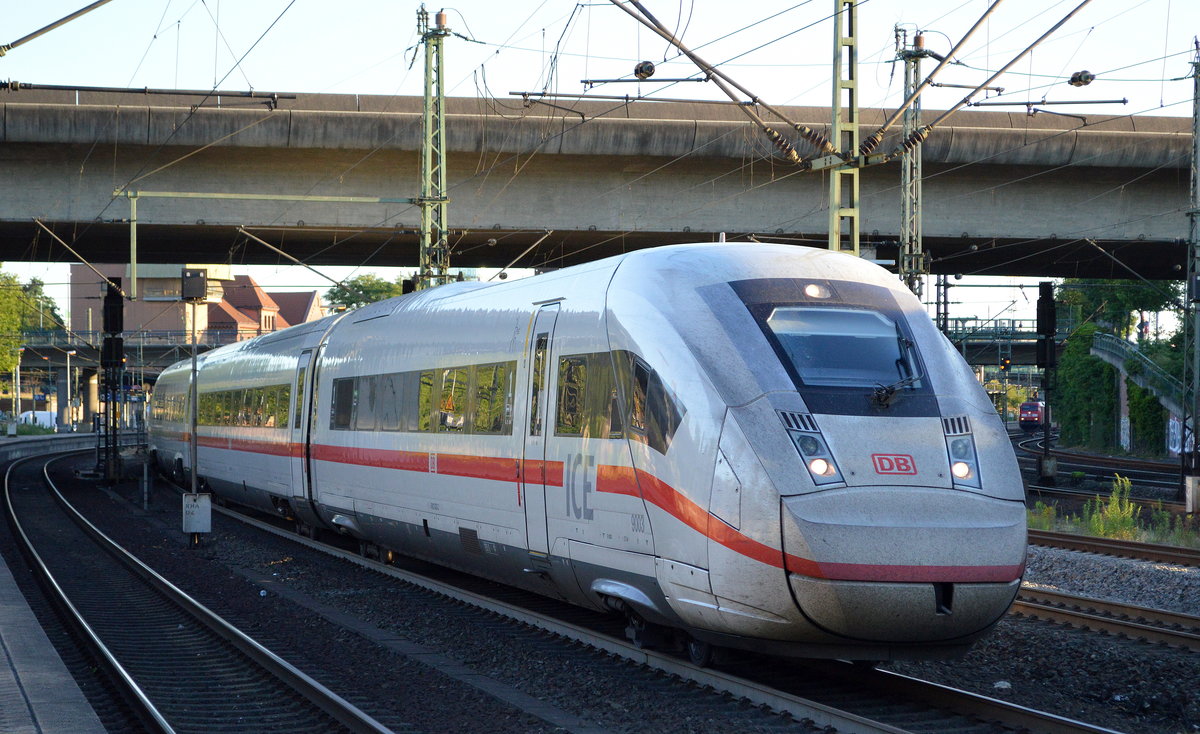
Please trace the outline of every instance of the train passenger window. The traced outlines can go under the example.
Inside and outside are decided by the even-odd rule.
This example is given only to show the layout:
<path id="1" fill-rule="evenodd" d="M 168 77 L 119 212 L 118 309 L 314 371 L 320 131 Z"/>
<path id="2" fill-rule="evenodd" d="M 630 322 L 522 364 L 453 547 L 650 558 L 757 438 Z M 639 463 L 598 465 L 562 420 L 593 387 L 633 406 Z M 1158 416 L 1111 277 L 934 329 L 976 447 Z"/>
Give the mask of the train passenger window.
<path id="1" fill-rule="evenodd" d="M 434 389 L 435 372 L 430 370 L 420 372 L 418 391 L 416 431 L 427 432 L 431 431 L 433 427 L 434 397 L 435 387 Z"/>
<path id="2" fill-rule="evenodd" d="M 558 373 L 557 410 L 555 434 L 561 436 L 583 436 L 585 424 L 585 391 L 587 384 L 588 361 L 585 355 L 560 358 Z"/>
<path id="3" fill-rule="evenodd" d="M 262 427 L 266 425 L 271 407 L 270 400 L 271 388 L 257 387 L 248 391 L 248 415 L 249 425 L 253 427 Z"/>
<path id="4" fill-rule="evenodd" d="M 350 428 L 352 423 L 355 387 L 355 381 L 352 377 L 333 380 L 333 390 L 330 429 L 345 430 Z"/>
<path id="5" fill-rule="evenodd" d="M 307 367 L 300 367 L 295 386 L 295 402 L 293 411 L 294 419 L 293 428 L 301 428 L 304 383 Z"/>
<path id="6" fill-rule="evenodd" d="M 585 433 L 587 437 L 609 439 L 623 437 L 623 422 L 617 397 L 616 383 L 611 352 L 602 352 L 588 355 L 589 370 L 587 377 L 588 382 L 585 394 L 585 409 L 586 423 Z"/>
<path id="7" fill-rule="evenodd" d="M 289 424 L 289 413 L 291 402 L 290 386 L 286 384 L 274 386 L 276 404 L 272 412 L 273 420 L 272 427 L 286 428 Z"/>
<path id="8" fill-rule="evenodd" d="M 623 421 L 617 389 L 614 385 L 609 391 L 608 419 L 609 425 L 608 438 L 621 438 L 623 435 Z"/>
<path id="9" fill-rule="evenodd" d="M 476 381 L 474 408 L 473 434 L 493 434 L 510 433 L 512 396 L 511 387 L 512 370 L 509 363 L 501 363 L 480 366 L 475 369 Z"/>
<path id="10" fill-rule="evenodd" d="M 532 370 L 531 391 L 530 436 L 541 436 L 542 428 L 542 417 L 541 396 L 544 379 L 549 333 L 537 334 Z"/>
<path id="11" fill-rule="evenodd" d="M 611 352 L 563 356 L 559 359 L 555 435 L 607 439 L 623 437 L 623 422 L 617 392 Z"/>
<path id="12" fill-rule="evenodd" d="M 648 367 L 639 360 L 635 360 L 633 366 L 633 378 L 629 427 L 634 431 L 644 435 L 647 429 L 646 410 L 650 371 Z"/>
<path id="13" fill-rule="evenodd" d="M 468 380 L 469 370 L 465 368 L 447 368 L 442 371 L 442 388 L 440 397 L 438 431 L 463 432 L 466 427 L 466 420 L 468 396 Z"/>
<path id="14" fill-rule="evenodd" d="M 871 387 L 891 384 L 911 378 L 916 378 L 908 387 L 920 387 L 910 347 L 894 321 L 879 312 L 859 309 L 776 307 L 765 321 L 801 381 L 809 385 L 844 387 Z"/>
<path id="15" fill-rule="evenodd" d="M 355 430 L 363 430 L 372 431 L 377 429 L 378 419 L 377 415 L 378 405 L 377 390 L 380 376 L 364 376 L 358 378 L 357 389 L 357 396 L 354 423 Z"/>
<path id="16" fill-rule="evenodd" d="M 377 426 L 378 430 L 393 431 L 402 430 L 401 417 L 401 412 L 403 388 L 402 373 L 392 373 L 377 376 L 378 381 L 376 389 L 376 414 Z"/>
<path id="17" fill-rule="evenodd" d="M 650 446 L 661 453 L 666 454 L 670 441 L 681 421 L 681 416 L 675 402 L 657 372 L 651 371 L 646 399 L 648 417 L 647 426 L 647 439 Z"/>
<path id="18" fill-rule="evenodd" d="M 216 394 L 214 393 L 200 393 L 198 397 L 198 421 L 200 425 L 212 425 L 212 408 Z"/>
<path id="19" fill-rule="evenodd" d="M 651 448 L 665 455 L 683 417 L 680 405 L 659 374 L 629 352 L 616 352 L 617 366 L 630 371 L 622 373 L 625 390 L 629 397 L 628 432 L 631 439 L 645 443 Z M 616 423 L 609 429 L 616 430 Z"/>
<path id="20" fill-rule="evenodd" d="M 248 422 L 248 415 L 246 406 L 247 398 L 245 390 L 235 390 L 230 392 L 230 409 L 232 416 L 232 425 L 239 426 L 245 426 Z"/>

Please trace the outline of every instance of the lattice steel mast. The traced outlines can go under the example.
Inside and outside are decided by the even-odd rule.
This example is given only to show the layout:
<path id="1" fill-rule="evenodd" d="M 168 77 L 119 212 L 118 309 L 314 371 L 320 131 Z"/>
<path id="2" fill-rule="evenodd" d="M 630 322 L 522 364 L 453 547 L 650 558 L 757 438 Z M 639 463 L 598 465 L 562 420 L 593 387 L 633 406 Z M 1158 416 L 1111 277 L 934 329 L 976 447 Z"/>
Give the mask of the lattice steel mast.
<path id="1" fill-rule="evenodd" d="M 857 0 L 834 0 L 834 17 L 835 29 L 831 140 L 837 149 L 843 151 L 857 151 L 860 145 L 857 58 Z M 859 165 L 851 160 L 830 169 L 828 249 L 858 255 L 860 230 L 859 215 Z"/>
<path id="2" fill-rule="evenodd" d="M 419 269 L 416 286 L 418 290 L 449 282 L 449 249 L 447 223 L 448 198 L 446 192 L 445 104 L 443 70 L 443 39 L 451 33 L 446 26 L 446 15 L 440 12 L 435 15 L 435 27 L 429 26 L 429 15 L 423 4 L 418 11 L 418 28 L 425 51 L 424 104 L 422 122 L 423 135 L 420 164 L 422 177 L 420 194 L 416 201 L 421 210 Z"/>
<path id="3" fill-rule="evenodd" d="M 901 210 L 899 272 L 900 278 L 919 299 L 922 295 L 924 278 L 929 272 L 929 262 L 927 254 L 923 252 L 922 231 L 922 146 L 919 141 L 901 155 Z M 908 47 L 906 38 L 897 32 L 898 58 L 904 61 L 905 77 L 905 98 L 913 97 L 913 102 L 904 112 L 902 121 L 903 139 L 907 140 L 913 138 L 920 126 L 920 98 L 916 93 L 918 85 L 922 82 L 920 69 L 921 59 L 933 55 L 924 47 L 924 36 L 919 32 L 914 36 L 912 46 Z"/>

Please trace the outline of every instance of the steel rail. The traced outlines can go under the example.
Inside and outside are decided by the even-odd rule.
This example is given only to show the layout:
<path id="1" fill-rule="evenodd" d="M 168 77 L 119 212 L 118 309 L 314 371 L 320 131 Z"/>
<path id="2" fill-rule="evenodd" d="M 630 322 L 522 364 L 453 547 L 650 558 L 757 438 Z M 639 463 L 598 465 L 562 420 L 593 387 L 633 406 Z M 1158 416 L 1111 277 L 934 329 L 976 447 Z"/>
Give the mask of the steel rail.
<path id="1" fill-rule="evenodd" d="M 45 461 L 42 470 L 43 478 L 55 500 L 67 515 L 103 550 L 222 639 L 347 729 L 360 734 L 386 734 L 390 730 L 356 707 L 261 645 L 171 583 L 107 536 L 72 507 L 51 479 L 49 473 L 50 464 L 62 458 L 35 457 Z M 108 648 L 104 647 L 106 657 L 129 681 L 121 681 L 139 692 L 138 703 L 146 706 L 161 731 L 173 731 L 170 725 Z M 39 566 L 50 584 L 56 588 L 67 608 L 72 610 L 73 623 L 86 627 L 87 623 L 71 603 L 39 557 Z M 11 522 L 18 523 L 12 507 L 8 501 Z M 92 631 L 98 645 L 104 645 Z M 26 543 L 30 539 L 21 531 Z M 6 503 L 8 497 L 6 474 Z"/>
<path id="2" fill-rule="evenodd" d="M 1171 546 L 1088 536 L 1083 536 L 1060 532 L 1028 529 L 1029 544 L 1051 547 L 1158 562 L 1200 567 L 1200 550 L 1176 546 Z"/>
<path id="3" fill-rule="evenodd" d="M 698 666 L 671 654 L 638 647 L 631 642 L 516 605 L 463 589 L 423 575 L 366 558 L 360 554 L 331 546 L 224 507 L 214 506 L 216 511 L 246 524 L 318 551 L 511 619 L 708 687 L 727 692 L 760 705 L 845 732 L 896 733 L 906 730 L 779 690 L 773 686 L 718 670 Z M 823 668 L 817 672 L 827 677 L 831 669 L 843 668 L 858 681 L 869 678 L 876 690 L 971 717 L 999 721 L 1016 728 L 1053 734 L 1115 734 L 1112 730 L 946 686 L 886 671 L 865 671 L 859 667 L 835 661 L 822 661 Z M 795 666 L 806 665 L 815 669 L 818 664 L 797 662 Z"/>
<path id="4" fill-rule="evenodd" d="M 1131 468 L 1149 471 L 1178 472 L 1180 463 L 1130 457 L 1109 456 L 1057 448 L 1052 448 L 1051 453 L 1061 459 L 1083 463 L 1089 463 L 1099 466 L 1110 466 L 1118 468 Z M 1015 444 L 1017 448 L 1028 453 L 1041 454 L 1041 438 L 1023 439 Z M 1033 444 L 1033 448 L 1026 444 Z"/>
<path id="5" fill-rule="evenodd" d="M 4 481 L 4 497 L 6 517 L 15 534 L 20 549 L 33 566 L 34 575 L 50 597 L 52 602 L 63 611 L 69 625 L 77 632 L 103 668 L 108 672 L 110 679 L 121 692 L 136 714 L 149 731 L 172 734 L 174 730 L 147 695 L 73 604 L 36 549 L 17 516 L 10 494 L 12 472 L 19 464 L 43 457 L 33 456 L 12 461 L 5 472 Z"/>
<path id="6" fill-rule="evenodd" d="M 1077 488 L 1038 485 L 1034 484 L 1026 484 L 1027 495 L 1039 499 L 1047 497 L 1056 497 L 1084 501 L 1098 498 L 1105 502 L 1110 497 L 1109 493 Z M 1159 507 L 1176 515 L 1186 515 L 1186 509 L 1183 503 L 1175 501 L 1131 497 L 1128 501 L 1141 507 L 1155 509 Z"/>
<path id="7" fill-rule="evenodd" d="M 1133 639 L 1140 639 L 1152 643 L 1161 643 L 1186 649 L 1200 651 L 1200 617 L 1106 600 L 1096 599 L 1031 587 L 1023 587 L 1009 613 L 1066 624 L 1075 627 L 1109 632 Z"/>

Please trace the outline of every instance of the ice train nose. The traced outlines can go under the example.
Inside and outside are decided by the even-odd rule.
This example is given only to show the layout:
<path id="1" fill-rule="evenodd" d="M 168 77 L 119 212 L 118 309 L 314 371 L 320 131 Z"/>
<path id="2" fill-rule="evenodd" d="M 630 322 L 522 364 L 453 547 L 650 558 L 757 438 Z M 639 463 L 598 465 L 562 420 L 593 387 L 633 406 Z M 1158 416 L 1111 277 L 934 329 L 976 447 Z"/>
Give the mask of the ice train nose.
<path id="1" fill-rule="evenodd" d="M 862 640 L 944 641 L 972 635 L 985 629 L 1005 612 L 1019 588 L 1025 557 L 1025 514 L 1022 504 L 959 491 L 912 487 L 843 488 L 783 499 L 785 565 L 792 591 L 802 612 L 813 622 L 831 633 Z"/>

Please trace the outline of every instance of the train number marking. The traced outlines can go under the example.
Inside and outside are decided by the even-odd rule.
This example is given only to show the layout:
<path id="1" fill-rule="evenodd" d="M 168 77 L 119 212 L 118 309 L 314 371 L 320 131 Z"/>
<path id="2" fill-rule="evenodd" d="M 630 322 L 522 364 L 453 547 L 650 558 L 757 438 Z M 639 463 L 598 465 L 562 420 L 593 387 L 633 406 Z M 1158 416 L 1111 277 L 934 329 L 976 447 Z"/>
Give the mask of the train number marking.
<path id="1" fill-rule="evenodd" d="M 575 519 L 589 521 L 594 518 L 594 511 L 588 507 L 587 499 L 590 492 L 594 491 L 594 476 L 595 456 L 576 454 L 567 460 L 569 468 L 564 482 L 568 511 Z"/>
<path id="2" fill-rule="evenodd" d="M 876 473 L 881 474 L 904 475 L 917 475 L 917 471 L 913 457 L 909 455 L 885 454 L 872 454 L 871 457 Z"/>
<path id="3" fill-rule="evenodd" d="M 428 469 L 429 473 L 436 474 L 438 470 L 437 467 L 438 464 L 437 459 L 437 454 L 432 452 L 428 454 Z"/>
<path id="4" fill-rule="evenodd" d="M 631 531 L 634 533 L 646 533 L 646 519 L 645 515 L 639 514 L 630 515 L 631 525 Z"/>

